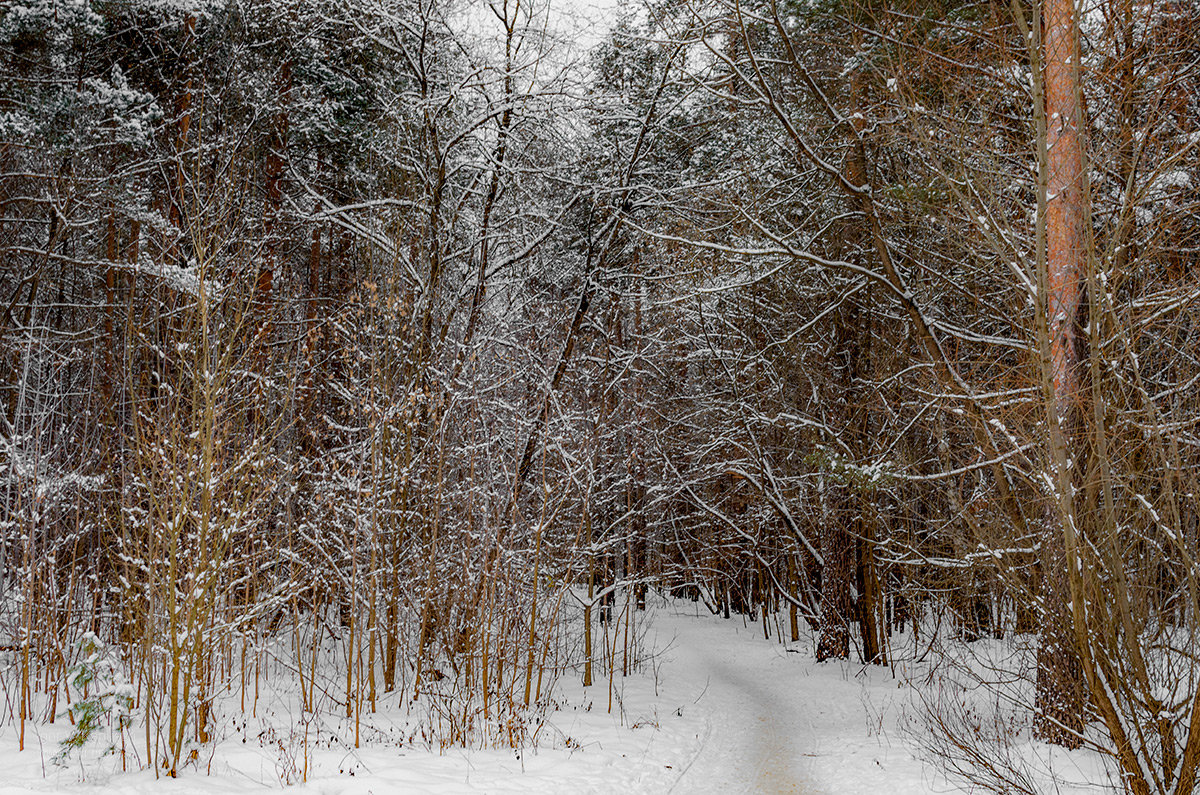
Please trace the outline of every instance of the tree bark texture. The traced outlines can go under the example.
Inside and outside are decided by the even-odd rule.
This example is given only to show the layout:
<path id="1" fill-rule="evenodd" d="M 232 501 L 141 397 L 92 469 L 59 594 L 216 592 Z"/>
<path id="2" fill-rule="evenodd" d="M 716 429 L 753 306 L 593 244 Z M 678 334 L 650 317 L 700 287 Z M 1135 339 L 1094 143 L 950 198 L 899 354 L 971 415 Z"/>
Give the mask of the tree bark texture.
<path id="1" fill-rule="evenodd" d="M 1082 673 L 1075 643 L 1069 603 L 1065 533 L 1075 531 L 1066 524 L 1074 521 L 1071 496 L 1078 455 L 1074 441 L 1080 395 L 1077 325 L 1081 302 L 1081 280 L 1085 271 L 1084 184 L 1081 117 L 1078 27 L 1073 0 L 1048 0 L 1043 8 L 1045 39 L 1044 86 L 1046 130 L 1046 304 L 1050 367 L 1050 422 L 1058 426 L 1051 429 L 1053 466 L 1058 473 L 1059 500 L 1047 504 L 1042 551 L 1043 572 L 1042 639 L 1038 652 L 1035 734 L 1044 741 L 1078 748 L 1084 721 Z"/>

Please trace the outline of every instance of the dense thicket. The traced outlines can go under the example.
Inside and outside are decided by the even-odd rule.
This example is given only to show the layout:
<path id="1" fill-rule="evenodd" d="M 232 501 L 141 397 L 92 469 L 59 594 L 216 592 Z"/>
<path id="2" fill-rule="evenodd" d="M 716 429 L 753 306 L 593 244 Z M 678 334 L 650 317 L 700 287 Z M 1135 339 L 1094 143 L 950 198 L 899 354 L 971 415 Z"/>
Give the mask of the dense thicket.
<path id="1" fill-rule="evenodd" d="M 307 709 L 372 710 L 380 698 L 427 704 L 435 743 L 514 742 L 558 675 L 627 669 L 637 610 L 651 587 L 763 620 L 780 609 L 817 631 L 817 656 L 886 664 L 903 627 L 922 641 L 1022 635 L 1036 648 L 1016 672 L 1039 738 L 1109 753 L 1131 792 L 1191 792 L 1200 755 L 1197 381 L 1200 119 L 1200 7 L 1190 0 L 978 3 L 677 0 L 620 6 L 605 38 L 584 53 L 556 10 L 505 0 L 23 1 L 0 7 L 0 592 L 11 720 L 53 719 L 65 675 L 99 643 L 118 651 L 145 729 L 142 761 L 175 772 L 208 737 L 218 693 L 240 684 L 243 710 L 271 643 L 286 639 Z M 334 669 L 338 692 L 313 682 Z"/>

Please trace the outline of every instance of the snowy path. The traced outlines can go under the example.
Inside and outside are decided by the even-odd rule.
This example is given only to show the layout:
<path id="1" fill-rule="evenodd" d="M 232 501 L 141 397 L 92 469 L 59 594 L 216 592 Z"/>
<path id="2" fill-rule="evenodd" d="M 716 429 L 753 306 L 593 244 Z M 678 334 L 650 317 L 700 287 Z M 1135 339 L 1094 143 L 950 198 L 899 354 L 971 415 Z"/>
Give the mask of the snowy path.
<path id="1" fill-rule="evenodd" d="M 732 793 L 815 793 L 819 791 L 808 783 L 804 753 L 813 740 L 811 721 L 806 719 L 803 691 L 780 686 L 780 678 L 788 675 L 784 649 L 755 644 L 754 654 L 746 655 L 746 638 L 727 629 L 724 633 L 713 632 L 714 628 L 698 621 L 695 625 L 675 624 L 677 633 L 669 655 L 673 659 L 667 674 L 701 687 L 694 706 L 706 712 L 706 736 L 691 763 L 671 791 L 681 793 L 715 792 Z"/>
<path id="2" fill-rule="evenodd" d="M 764 639 L 761 624 L 745 624 L 739 616 L 728 621 L 708 614 L 703 608 L 689 615 L 674 611 L 695 606 L 679 602 L 654 616 L 656 645 L 664 650 L 658 678 L 664 683 L 659 703 L 683 704 L 681 721 L 693 732 L 682 775 L 673 782 L 672 793 L 806 793 L 810 795 L 926 795 L 933 791 L 947 792 L 943 782 L 931 782 L 898 723 L 910 695 L 889 669 L 846 662 L 815 663 L 812 637 L 784 646 L 775 637 Z M 663 733 L 684 728 L 663 722 Z"/>

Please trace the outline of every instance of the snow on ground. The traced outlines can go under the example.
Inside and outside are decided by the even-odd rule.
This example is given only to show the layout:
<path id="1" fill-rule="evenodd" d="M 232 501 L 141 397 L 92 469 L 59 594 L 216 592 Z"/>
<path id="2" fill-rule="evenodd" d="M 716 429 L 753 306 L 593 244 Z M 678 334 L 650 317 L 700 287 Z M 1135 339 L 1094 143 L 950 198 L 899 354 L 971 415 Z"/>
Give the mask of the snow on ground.
<path id="1" fill-rule="evenodd" d="M 656 650 L 639 674 L 614 680 L 612 713 L 608 713 L 609 681 L 603 678 L 585 692 L 576 679 L 562 682 L 561 710 L 548 715 L 537 749 L 518 754 L 510 750 L 432 751 L 380 741 L 356 750 L 347 741 L 327 741 L 335 734 L 346 737 L 346 727 L 333 724 L 310 726 L 309 781 L 296 790 L 331 795 L 398 793 L 690 793 L 784 792 L 853 794 L 946 792 L 949 785 L 931 777 L 914 757 L 910 743 L 896 728 L 910 692 L 888 670 L 849 663 L 815 663 L 810 639 L 785 646 L 763 638 L 762 625 L 714 617 L 689 602 L 677 602 L 651 616 L 645 642 Z M 276 790 L 303 765 L 297 734 L 264 739 L 232 719 L 202 763 L 211 776 L 189 767 L 178 780 L 156 779 L 152 772 L 121 773 L 115 756 L 87 761 L 85 777 L 78 760 L 63 769 L 51 761 L 66 730 L 63 720 L 53 726 L 27 725 L 27 752 L 16 753 L 16 728 L 8 724 L 0 733 L 0 794 L 41 791 L 125 795 L 135 793 L 242 793 Z M 387 734 L 386 717 L 378 713 L 365 737 Z M 279 725 L 297 725 L 293 715 L 279 714 Z"/>
<path id="2" fill-rule="evenodd" d="M 761 624 L 745 624 L 739 616 L 727 621 L 703 612 L 660 617 L 656 625 L 659 642 L 672 637 L 663 674 L 667 692 L 688 705 L 700 728 L 687 768 L 672 792 L 708 792 L 893 793 L 900 795 L 935 791 L 910 746 L 897 729 L 901 708 L 909 696 L 887 669 L 840 662 L 815 663 L 811 638 L 783 646 L 775 639 L 765 641 Z M 946 791 L 944 782 L 935 790 Z"/>

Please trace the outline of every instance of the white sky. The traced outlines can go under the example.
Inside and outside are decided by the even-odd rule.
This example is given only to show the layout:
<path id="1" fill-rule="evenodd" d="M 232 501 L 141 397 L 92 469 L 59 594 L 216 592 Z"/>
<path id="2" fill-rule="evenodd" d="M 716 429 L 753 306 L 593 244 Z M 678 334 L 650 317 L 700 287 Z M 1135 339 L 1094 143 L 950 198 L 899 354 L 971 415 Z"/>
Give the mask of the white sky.
<path id="1" fill-rule="evenodd" d="M 565 64 L 582 57 L 589 49 L 602 41 L 616 20 L 621 0 L 507 0 L 509 9 L 519 2 L 519 10 L 531 25 L 542 27 L 559 43 L 556 59 Z M 473 0 L 467 7 L 465 27 L 484 41 L 498 37 L 502 34 L 501 23 L 490 8 L 503 9 L 506 0 Z"/>

